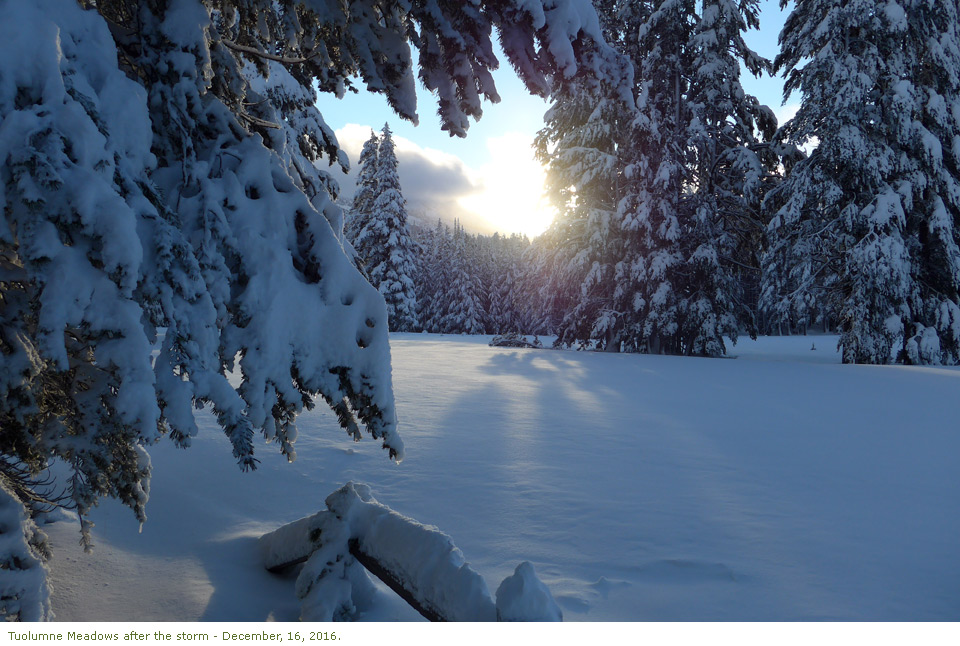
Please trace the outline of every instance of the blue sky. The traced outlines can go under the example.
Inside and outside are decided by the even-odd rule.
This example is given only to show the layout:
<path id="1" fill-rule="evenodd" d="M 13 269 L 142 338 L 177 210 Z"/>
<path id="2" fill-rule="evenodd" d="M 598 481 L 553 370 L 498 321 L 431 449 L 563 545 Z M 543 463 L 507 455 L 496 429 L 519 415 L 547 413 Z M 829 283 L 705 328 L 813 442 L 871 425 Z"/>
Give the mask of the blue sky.
<path id="1" fill-rule="evenodd" d="M 361 145 L 372 129 L 379 131 L 388 120 L 396 138 L 401 179 L 410 212 L 429 221 L 458 218 L 474 231 L 537 234 L 548 225 L 551 215 L 550 207 L 540 198 L 542 174 L 530 148 L 534 135 L 543 125 L 542 117 L 549 105 L 543 100 L 529 95 L 501 53 L 502 68 L 493 74 L 502 100 L 499 104 L 485 103 L 482 120 L 472 123 L 467 139 L 451 137 L 441 130 L 433 96 L 418 87 L 419 127 L 403 121 L 392 112 L 382 96 L 365 92 L 350 94 L 339 100 L 330 95 L 320 95 L 318 105 L 327 123 L 336 131 L 341 144 L 355 163 Z M 761 30 L 748 33 L 748 44 L 760 54 L 772 59 L 778 51 L 778 36 L 788 12 L 779 9 L 779 0 L 761 0 Z M 782 107 L 782 80 L 768 77 L 756 79 L 748 75 L 743 78 L 745 90 L 773 108 L 780 118 L 792 116 L 794 105 Z M 353 193 L 352 177 L 338 176 L 345 197 Z"/>

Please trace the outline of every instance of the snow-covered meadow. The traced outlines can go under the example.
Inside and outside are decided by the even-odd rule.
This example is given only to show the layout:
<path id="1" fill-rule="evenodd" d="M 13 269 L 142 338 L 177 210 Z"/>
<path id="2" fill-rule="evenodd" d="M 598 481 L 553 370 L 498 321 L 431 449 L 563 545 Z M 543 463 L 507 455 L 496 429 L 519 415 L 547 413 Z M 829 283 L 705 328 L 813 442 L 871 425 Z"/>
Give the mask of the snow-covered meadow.
<path id="1" fill-rule="evenodd" d="M 960 439 L 957 408 L 960 369 L 840 365 L 833 336 L 743 339 L 725 360 L 487 347 L 488 337 L 392 335 L 393 376 L 407 459 L 396 466 L 374 440 L 353 444 L 324 406 L 300 417 L 296 463 L 289 464 L 269 446 L 258 447 L 259 471 L 240 473 L 226 441 L 206 412 L 198 414 L 202 433 L 186 452 L 163 443 L 151 450 L 155 470 L 142 534 L 131 512 L 108 500 L 94 513 L 96 553 L 82 554 L 76 521 L 46 525 L 54 546 L 51 574 L 54 610 L 58 620 L 296 620 L 295 574 L 269 575 L 259 563 L 255 539 L 282 524 L 324 508 L 324 497 L 348 480 L 367 482 L 380 502 L 450 535 L 493 592 L 521 561 L 531 561 L 570 621 L 659 620 L 957 620 L 960 614 Z M 383 587 L 366 620 L 420 619 L 400 600 Z"/>

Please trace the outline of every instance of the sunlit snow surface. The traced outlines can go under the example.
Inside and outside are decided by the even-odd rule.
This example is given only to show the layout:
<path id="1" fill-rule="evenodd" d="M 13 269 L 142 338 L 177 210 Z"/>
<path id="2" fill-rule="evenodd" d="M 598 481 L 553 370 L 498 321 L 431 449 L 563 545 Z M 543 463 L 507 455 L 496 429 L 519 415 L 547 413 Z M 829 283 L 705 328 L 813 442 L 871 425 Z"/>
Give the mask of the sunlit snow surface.
<path id="1" fill-rule="evenodd" d="M 368 482 L 381 503 L 449 534 L 494 591 L 522 560 L 531 561 L 563 610 L 565 620 L 956 620 L 960 614 L 960 463 L 960 369 L 840 366 L 835 337 L 767 338 L 731 347 L 731 359 L 702 359 L 487 347 L 488 337 L 396 335 L 392 339 L 395 390 L 407 457 L 398 467 L 373 441 L 352 444 L 324 407 L 301 417 L 296 462 L 290 465 L 268 445 L 259 448 L 260 470 L 243 475 L 234 465 L 228 444 L 206 412 L 200 414 L 201 433 L 190 450 L 178 451 L 165 443 L 151 450 L 155 474 L 142 535 L 131 513 L 111 503 L 96 510 L 96 554 L 82 555 L 76 523 L 48 525 L 55 547 L 52 575 L 54 610 L 59 620 L 296 620 L 293 577 L 267 574 L 258 563 L 255 538 L 279 525 L 324 508 L 324 497 L 348 480 Z M 416 614 L 385 589 L 365 620 L 418 619 Z"/>

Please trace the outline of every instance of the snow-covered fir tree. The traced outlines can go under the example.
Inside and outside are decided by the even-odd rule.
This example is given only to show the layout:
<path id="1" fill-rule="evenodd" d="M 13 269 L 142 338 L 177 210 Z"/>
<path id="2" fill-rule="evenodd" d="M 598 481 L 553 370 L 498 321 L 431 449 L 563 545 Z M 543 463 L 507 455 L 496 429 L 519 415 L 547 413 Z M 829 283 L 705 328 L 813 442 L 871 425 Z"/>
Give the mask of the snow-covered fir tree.
<path id="1" fill-rule="evenodd" d="M 753 267 L 759 228 L 756 214 L 766 169 L 754 148 L 758 127 L 769 132 L 774 122 L 771 112 L 743 91 L 739 78 L 741 64 L 755 74 L 767 64 L 745 45 L 742 32 L 757 25 L 757 2 L 705 2 L 699 5 L 691 0 L 663 0 L 653 3 L 639 30 L 637 72 L 639 79 L 638 106 L 628 172 L 632 179 L 624 221 L 627 250 L 621 278 L 632 286 L 623 292 L 619 307 L 627 319 L 626 347 L 656 352 L 715 356 L 725 352 L 724 335 L 735 339 L 740 330 L 754 331 L 749 310 L 743 305 L 740 269 Z"/>
<path id="2" fill-rule="evenodd" d="M 363 171 L 369 174 L 368 168 L 375 160 L 375 171 L 372 177 L 361 177 L 358 185 L 359 201 L 355 198 L 353 217 L 357 231 L 352 241 L 359 260 L 365 268 L 370 281 L 382 294 L 386 303 L 390 330 L 396 331 L 413 331 L 419 328 L 414 280 L 416 262 L 416 250 L 408 229 L 406 208 L 400 185 L 395 147 L 389 126 L 385 125 L 380 136 L 376 156 L 370 155 Z M 367 142 L 366 149 L 375 138 Z"/>
<path id="3" fill-rule="evenodd" d="M 616 274 L 623 252 L 619 216 L 624 163 L 620 156 L 620 143 L 629 131 L 632 95 L 586 74 L 562 82 L 557 100 L 545 116 L 545 126 L 536 139 L 537 156 L 549 169 L 546 185 L 546 193 L 559 210 L 551 235 L 561 244 L 543 246 L 545 254 L 551 255 L 552 279 L 566 284 L 564 291 L 571 292 L 564 311 L 559 313 L 558 344 L 578 344 L 619 351 L 622 318 L 615 308 Z"/>
<path id="4" fill-rule="evenodd" d="M 490 333 L 500 333 L 513 330 L 513 318 L 511 310 L 510 286 L 511 282 L 511 259 L 508 239 L 496 233 L 490 240 L 488 245 L 481 246 L 485 268 L 483 272 L 485 285 L 485 328 Z"/>
<path id="5" fill-rule="evenodd" d="M 785 182 L 768 197 L 770 249 L 765 258 L 764 305 L 780 314 L 806 316 L 815 307 L 838 322 L 844 362 L 887 363 L 893 355 L 908 363 L 956 363 L 960 357 L 960 146 L 956 145 L 960 124 L 960 14 L 956 0 L 929 2 L 925 0 L 813 0 L 797 4 L 786 22 L 775 67 L 787 74 L 786 93 L 802 92 L 799 114 L 782 128 L 780 138 L 795 145 L 816 144 L 808 158 L 794 165 Z"/>
<path id="6" fill-rule="evenodd" d="M 490 331 L 495 334 L 516 333 L 528 333 L 535 334 L 544 332 L 543 328 L 537 328 L 532 321 L 531 303 L 525 300 L 522 282 L 526 255 L 531 247 L 531 242 L 525 235 L 513 234 L 505 242 L 506 258 L 502 265 L 500 277 L 494 284 L 499 286 L 500 316 L 494 320 L 494 328 Z"/>
<path id="7" fill-rule="evenodd" d="M 570 233 L 574 224 L 563 218 L 556 218 L 545 232 L 536 238 L 524 253 L 515 278 L 518 306 L 515 310 L 521 332 L 537 334 L 552 334 L 558 329 L 565 315 L 573 309 L 581 292 L 582 275 L 577 271 L 578 265 L 572 261 L 579 249 L 578 238 Z"/>
<path id="8" fill-rule="evenodd" d="M 380 141 L 375 132 L 371 131 L 370 137 L 363 145 L 358 161 L 358 174 L 356 184 L 356 190 L 353 197 L 346 224 L 346 234 L 349 241 L 354 241 L 373 211 L 373 205 L 377 195 L 377 182 L 376 178 L 378 169 Z"/>
<path id="9" fill-rule="evenodd" d="M 539 259 L 558 323 L 558 343 L 618 350 L 661 352 L 715 356 L 725 352 L 723 337 L 756 330 L 743 290 L 744 272 L 759 272 L 757 256 L 762 231 L 759 206 L 777 160 L 758 140 L 776 127 L 772 112 L 743 91 L 740 78 L 741 67 L 756 75 L 769 64 L 746 46 L 742 33 L 759 25 L 756 0 L 658 0 L 644 3 L 606 0 L 597 3 L 607 38 L 634 67 L 627 86 L 606 84 L 603 79 L 628 78 L 622 71 L 564 83 L 539 138 L 539 150 L 550 171 L 550 195 L 561 211 L 548 236 L 539 241 Z"/>
<path id="10" fill-rule="evenodd" d="M 686 134 L 691 155 L 689 177 L 682 209 L 688 224 L 685 286 L 685 327 L 689 332 L 688 353 L 715 357 L 725 352 L 724 336 L 735 342 L 740 331 L 755 336 L 757 329 L 753 304 L 745 292 L 745 286 L 760 277 L 759 257 L 763 231 L 760 207 L 765 193 L 774 183 L 778 157 L 765 142 L 773 138 L 777 123 L 772 111 L 745 92 L 740 80 L 742 70 L 758 76 L 771 65 L 748 47 L 743 37 L 748 29 L 759 29 L 758 4 L 755 0 L 704 0 L 689 45 L 692 52 L 690 83 L 687 97 L 693 117 L 687 125 Z"/>
<path id="11" fill-rule="evenodd" d="M 476 246 L 457 220 L 454 225 L 449 288 L 447 294 L 447 301 L 445 311 L 440 323 L 442 331 L 446 333 L 475 334 L 483 334 L 485 330 L 484 323 L 484 311 L 481 298 L 482 288 L 479 277 L 480 270 L 477 261 Z"/>
<path id="12" fill-rule="evenodd" d="M 435 333 L 441 331 L 441 320 L 446 307 L 446 292 L 450 274 L 449 257 L 449 228 L 438 218 L 435 228 L 419 232 L 419 240 L 422 252 L 418 257 L 419 263 L 415 281 L 417 293 L 418 317 L 423 331 Z"/>
<path id="13" fill-rule="evenodd" d="M 353 266 L 341 236 L 342 212 L 334 203 L 334 185 L 314 162 L 347 163 L 315 107 L 314 90 L 341 95 L 356 83 L 383 95 L 402 117 L 417 121 L 411 46 L 419 48 L 419 77 L 440 99 L 440 121 L 452 134 L 465 135 L 469 116 L 479 117 L 479 97 L 495 98 L 491 33 L 497 29 L 507 57 L 531 90 L 548 95 L 551 77 L 576 74 L 578 41 L 599 32 L 593 7 L 580 0 L 455 3 L 364 0 L 348 3 L 302 3 L 291 0 L 36 0 L 0 2 L 0 445 L 3 476 L 28 485 L 17 473 L 35 474 L 57 458 L 72 472 L 62 484 L 83 519 L 84 540 L 89 540 L 88 514 L 102 497 L 117 498 L 145 521 L 151 468 L 146 448 L 166 436 L 186 447 L 197 432 L 193 410 L 211 407 L 241 468 L 255 468 L 254 439 L 259 433 L 293 460 L 297 413 L 325 400 L 352 438 L 361 437 L 361 425 L 397 459 L 403 457 L 391 387 L 386 311 L 382 297 Z M 236 369 L 239 386 L 227 379 Z"/>

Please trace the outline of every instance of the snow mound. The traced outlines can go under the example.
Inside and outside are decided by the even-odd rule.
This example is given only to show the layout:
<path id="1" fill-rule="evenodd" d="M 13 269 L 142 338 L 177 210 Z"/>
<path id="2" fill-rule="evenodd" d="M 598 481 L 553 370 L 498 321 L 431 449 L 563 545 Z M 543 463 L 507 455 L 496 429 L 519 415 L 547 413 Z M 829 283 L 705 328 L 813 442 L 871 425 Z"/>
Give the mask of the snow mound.
<path id="1" fill-rule="evenodd" d="M 531 563 L 524 561 L 518 565 L 513 575 L 504 579 L 496 593 L 496 606 L 497 620 L 506 622 L 527 621 L 559 622 L 563 620 L 562 612 L 545 584 L 539 580 Z"/>

